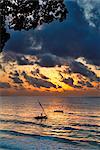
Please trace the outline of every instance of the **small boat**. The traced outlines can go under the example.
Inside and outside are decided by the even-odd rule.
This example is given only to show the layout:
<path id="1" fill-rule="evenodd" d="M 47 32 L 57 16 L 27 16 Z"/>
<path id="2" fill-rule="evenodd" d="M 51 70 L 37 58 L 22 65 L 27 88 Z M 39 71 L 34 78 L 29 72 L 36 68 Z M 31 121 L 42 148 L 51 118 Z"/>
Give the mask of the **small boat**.
<path id="1" fill-rule="evenodd" d="M 43 120 L 44 118 L 44 120 L 49 118 L 46 116 L 35 116 L 37 117 L 33 117 L 38 120 Z"/>
<path id="2" fill-rule="evenodd" d="M 44 116 L 41 112 L 41 115 L 34 117 L 35 119 L 40 120 L 44 120 L 48 119 L 47 114 L 46 114 L 44 109 L 41 103 L 38 101 L 39 104 L 42 109 L 42 110 L 44 114 Z"/>
<path id="3" fill-rule="evenodd" d="M 64 113 L 63 110 L 54 110 L 54 112 L 60 113 Z"/>

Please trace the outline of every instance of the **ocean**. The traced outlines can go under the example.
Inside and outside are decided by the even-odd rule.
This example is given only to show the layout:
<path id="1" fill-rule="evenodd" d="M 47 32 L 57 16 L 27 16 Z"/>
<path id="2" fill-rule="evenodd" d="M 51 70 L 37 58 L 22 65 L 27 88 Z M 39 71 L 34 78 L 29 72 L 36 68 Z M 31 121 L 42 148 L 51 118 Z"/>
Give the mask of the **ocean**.
<path id="1" fill-rule="evenodd" d="M 46 96 L 2 96 L 4 97 L 0 97 L 0 150 L 99 150 L 100 148 L 100 98 L 92 97 L 80 97 Z M 42 110 L 38 102 L 39 101 L 41 103 L 49 119 L 45 120 L 37 120 L 33 117 L 40 115 L 42 112 Z M 63 111 L 63 113 L 57 112 L 53 112 L 58 109 Z"/>

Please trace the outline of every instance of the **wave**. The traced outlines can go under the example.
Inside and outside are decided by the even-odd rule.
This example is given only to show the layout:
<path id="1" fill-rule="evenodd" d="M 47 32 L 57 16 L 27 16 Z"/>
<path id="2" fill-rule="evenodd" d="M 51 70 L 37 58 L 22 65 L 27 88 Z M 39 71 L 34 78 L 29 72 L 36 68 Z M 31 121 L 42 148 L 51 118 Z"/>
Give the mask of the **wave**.
<path id="1" fill-rule="evenodd" d="M 78 129 L 71 127 L 59 127 L 61 128 L 58 127 L 53 129 L 56 130 L 78 130 Z"/>
<path id="2" fill-rule="evenodd" d="M 80 140 L 76 139 L 78 140 L 74 140 L 58 137 L 49 136 L 39 135 L 34 134 L 24 133 L 20 132 L 11 130 L 0 130 L 1 135 L 2 134 L 6 134 L 14 136 L 27 137 L 36 138 L 34 139 L 41 140 L 48 140 L 55 141 L 63 143 L 66 143 L 74 145 L 79 145 L 81 143 L 85 143 L 90 144 L 96 146 L 100 146 L 100 143 L 96 141 L 84 140 Z"/>
<path id="3" fill-rule="evenodd" d="M 81 129 L 77 128 L 77 126 L 84 127 L 84 126 L 87 127 L 100 127 L 99 125 L 84 124 L 81 124 L 77 123 L 71 124 L 72 127 L 67 126 L 66 128 L 65 126 L 59 127 L 54 127 L 50 125 L 44 124 L 41 122 L 37 123 L 37 122 L 26 121 L 20 120 L 14 120 L 16 119 L 12 120 L 6 120 L 0 119 L 0 123 L 11 123 L 25 125 L 35 125 L 45 128 L 49 128 L 54 130 L 51 132 L 59 132 L 55 130 L 59 130 L 60 133 L 62 131 L 60 130 L 65 131 L 69 131 L 67 130 L 74 131 L 86 131 L 91 132 L 100 133 L 100 131 L 91 129 L 87 130 L 89 129 L 83 129 L 79 128 Z"/>
<path id="4" fill-rule="evenodd" d="M 68 114 L 71 115 L 83 117 L 90 118 L 100 118 L 99 114 L 98 116 L 92 115 L 86 115 L 74 113 L 69 112 Z"/>
<path id="5" fill-rule="evenodd" d="M 91 124 L 84 124 L 76 123 L 71 124 L 74 126 L 79 126 L 92 127 L 98 127 L 99 129 L 100 126 L 99 125 Z"/>
<path id="6" fill-rule="evenodd" d="M 76 144 L 78 143 L 76 142 L 75 141 L 63 138 L 56 137 L 50 136 L 46 136 L 33 134 L 18 132 L 19 131 L 5 130 L 0 130 L 0 133 L 6 134 L 14 136 L 20 136 L 27 137 L 31 137 L 35 138 L 39 140 L 41 139 L 42 140 L 49 140 L 58 141 L 63 143 Z"/>
<path id="7" fill-rule="evenodd" d="M 4 149 L 5 150 L 23 150 L 20 148 L 16 148 L 12 146 L 9 146 L 4 144 L 0 144 L 0 148 Z"/>
<path id="8" fill-rule="evenodd" d="M 38 123 L 29 121 L 15 120 L 6 120 L 0 119 L 1 124 L 2 122 L 5 123 L 13 123 L 17 124 L 30 125 L 37 125 L 42 127 L 51 128 L 52 126 L 44 124 L 40 122 Z"/>
<path id="9" fill-rule="evenodd" d="M 88 132 L 93 132 L 98 134 L 100 133 L 100 131 L 96 131 L 96 130 L 89 129 L 89 130 L 88 129 L 81 129 L 81 128 L 79 129 L 78 128 L 74 128 L 74 127 L 60 127 L 60 128 L 58 127 L 58 128 L 54 128 L 54 131 L 53 132 L 57 132 L 57 133 L 60 133 L 62 131 L 64 132 L 64 131 L 69 131 L 70 130 L 70 131 L 88 131 Z M 59 130 L 59 131 L 56 131 L 56 130 Z M 66 133 L 66 132 L 65 133 Z"/>
<path id="10" fill-rule="evenodd" d="M 89 116 L 87 117 L 96 118 L 100 118 L 100 116 Z"/>

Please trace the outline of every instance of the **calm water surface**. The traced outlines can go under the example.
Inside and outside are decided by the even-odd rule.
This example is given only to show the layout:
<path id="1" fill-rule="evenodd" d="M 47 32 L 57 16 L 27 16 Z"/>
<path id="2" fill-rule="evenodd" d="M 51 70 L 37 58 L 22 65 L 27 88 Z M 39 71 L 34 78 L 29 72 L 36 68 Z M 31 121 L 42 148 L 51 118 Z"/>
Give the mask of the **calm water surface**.
<path id="1" fill-rule="evenodd" d="M 0 97 L 0 150 L 4 149 L 15 150 L 52 150 L 52 149 L 56 150 L 60 149 L 65 150 L 99 150 L 100 148 L 100 112 L 99 107 L 100 109 L 100 98 L 78 98 L 56 97 L 42 96 L 26 97 L 22 97 L 16 96 L 14 97 Z M 33 118 L 38 115 L 42 112 L 42 111 L 38 103 L 38 99 L 41 102 L 49 118 L 45 121 L 38 121 Z M 63 109 L 65 113 L 56 113 L 53 111 L 57 109 Z"/>

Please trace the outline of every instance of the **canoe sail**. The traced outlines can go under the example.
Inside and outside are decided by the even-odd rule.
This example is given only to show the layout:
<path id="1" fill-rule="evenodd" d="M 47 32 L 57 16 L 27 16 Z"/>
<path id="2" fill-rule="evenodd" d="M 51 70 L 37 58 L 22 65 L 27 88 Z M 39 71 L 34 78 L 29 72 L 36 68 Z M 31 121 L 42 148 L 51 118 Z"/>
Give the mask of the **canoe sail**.
<path id="1" fill-rule="evenodd" d="M 46 114 L 44 109 L 41 103 L 40 102 L 39 100 L 38 102 L 43 111 L 46 116 L 48 115 Z"/>

